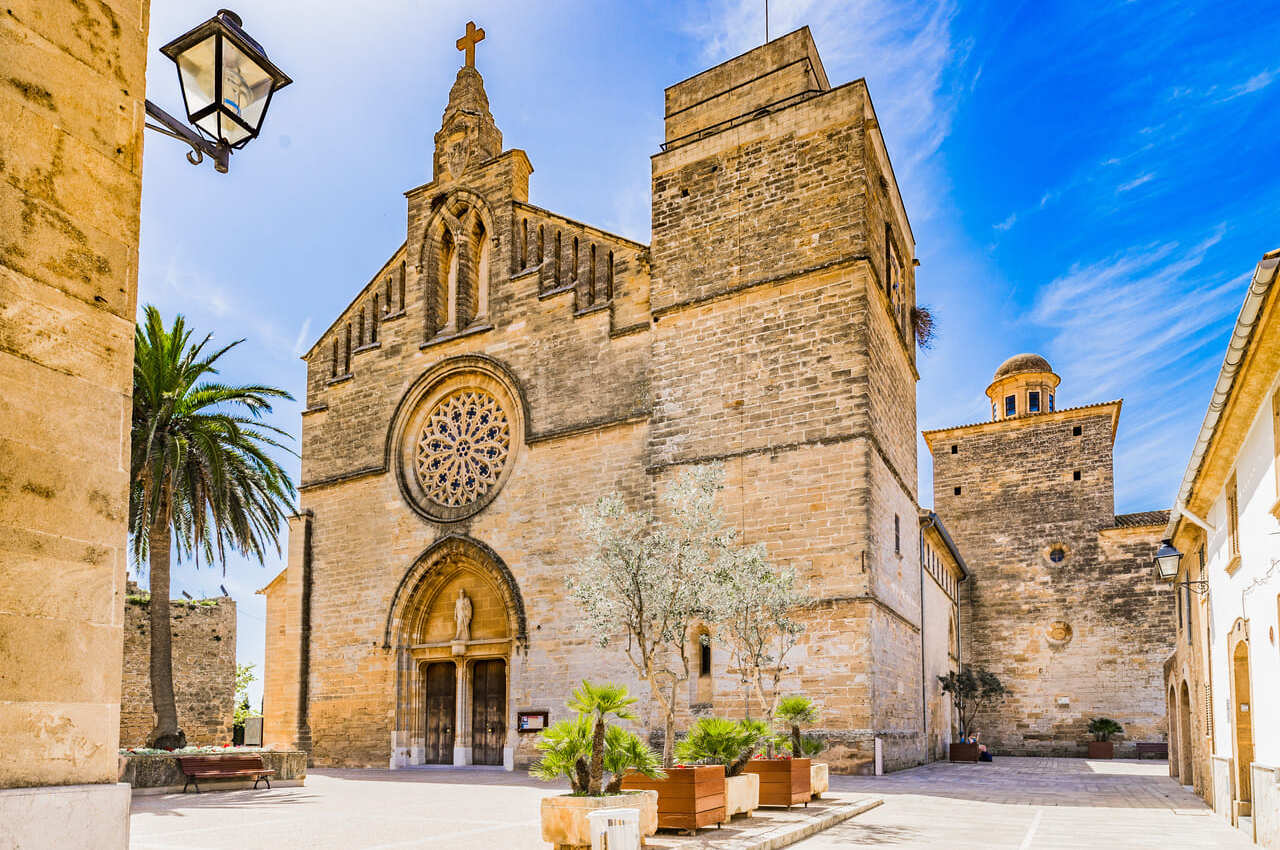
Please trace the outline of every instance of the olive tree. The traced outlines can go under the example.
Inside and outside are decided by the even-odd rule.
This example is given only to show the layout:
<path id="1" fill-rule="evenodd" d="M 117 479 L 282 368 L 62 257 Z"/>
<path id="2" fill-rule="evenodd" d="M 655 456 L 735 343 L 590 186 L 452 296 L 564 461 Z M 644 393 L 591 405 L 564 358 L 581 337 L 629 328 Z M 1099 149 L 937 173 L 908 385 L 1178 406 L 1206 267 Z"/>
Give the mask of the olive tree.
<path id="1" fill-rule="evenodd" d="M 729 549 L 716 576 L 712 606 L 717 640 L 725 646 L 748 691 L 747 713 L 750 717 L 750 697 L 754 696 L 759 703 L 763 718 L 773 718 L 780 696 L 780 682 L 787 669 L 783 659 L 796 645 L 805 627 L 793 617 L 794 612 L 808 603 L 807 597 L 797 587 L 797 573 L 792 567 L 774 567 L 768 560 L 765 548 L 762 543 Z"/>
<path id="2" fill-rule="evenodd" d="M 579 627 L 588 630 L 601 646 L 620 645 L 639 677 L 646 682 L 662 713 L 664 725 L 663 766 L 669 768 L 674 762 L 675 718 L 680 685 L 690 679 L 689 648 L 693 626 L 708 618 L 717 574 L 733 556 L 734 534 L 716 503 L 717 494 L 723 487 L 723 470 L 716 464 L 685 470 L 660 494 L 661 518 L 651 510 L 630 508 L 619 494 L 608 495 L 581 510 L 582 528 L 589 551 L 570 568 L 568 591 L 585 615 Z"/>

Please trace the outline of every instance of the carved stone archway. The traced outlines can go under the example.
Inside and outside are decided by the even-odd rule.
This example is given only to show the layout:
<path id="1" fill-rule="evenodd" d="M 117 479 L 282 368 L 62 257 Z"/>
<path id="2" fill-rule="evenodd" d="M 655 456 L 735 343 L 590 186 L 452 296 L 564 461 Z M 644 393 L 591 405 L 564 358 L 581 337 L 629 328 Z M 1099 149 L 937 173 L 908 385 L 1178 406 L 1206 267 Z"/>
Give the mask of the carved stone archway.
<path id="1" fill-rule="evenodd" d="M 396 658 L 396 715 L 392 734 L 390 767 L 397 768 L 433 763 L 461 765 L 479 763 L 513 766 L 514 738 L 510 696 L 513 658 L 526 643 L 524 608 L 520 592 L 509 569 L 488 546 L 458 534 L 443 538 L 423 553 L 406 572 L 392 599 L 383 644 Z"/>

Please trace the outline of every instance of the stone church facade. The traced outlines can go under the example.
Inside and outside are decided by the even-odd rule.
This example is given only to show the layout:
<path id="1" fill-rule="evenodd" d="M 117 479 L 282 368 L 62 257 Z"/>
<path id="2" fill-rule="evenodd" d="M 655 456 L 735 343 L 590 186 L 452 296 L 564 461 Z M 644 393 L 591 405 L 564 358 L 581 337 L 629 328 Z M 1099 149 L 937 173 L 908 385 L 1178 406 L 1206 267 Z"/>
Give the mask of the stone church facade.
<path id="1" fill-rule="evenodd" d="M 935 505 L 972 570 L 961 592 L 961 640 L 964 663 L 994 671 L 1012 692 L 1004 703 L 978 721 L 982 739 L 998 753 L 1047 756 L 1083 755 L 1091 718 L 1111 717 L 1125 728 L 1116 740 L 1117 757 L 1136 757 L 1136 743 L 1167 740 L 1162 664 L 1172 651 L 1173 591 L 1155 580 L 1152 560 L 1168 520 L 1168 510 L 1115 515 L 1113 449 L 1122 402 L 1117 400 L 1063 409 L 1058 402 L 1059 378 L 1042 356 L 1022 353 L 1001 364 L 986 392 L 991 404 L 991 421 L 924 432 L 933 457 Z"/>
<path id="2" fill-rule="evenodd" d="M 612 491 L 641 507 L 684 467 L 718 461 L 727 471 L 722 504 L 749 541 L 766 541 L 773 560 L 797 567 L 815 601 L 784 688 L 815 698 L 835 769 L 869 770 L 877 751 L 885 769 L 909 766 L 937 755 L 938 693 L 922 683 L 924 646 L 939 656 L 927 668 L 945 669 L 956 656 L 947 619 L 964 566 L 932 556 L 925 573 L 917 492 L 913 237 L 864 80 L 831 87 L 806 27 L 666 89 L 666 141 L 652 159 L 652 243 L 640 244 L 531 204 L 526 153 L 504 148 L 478 73 L 469 61 L 457 74 L 435 141 L 431 182 L 407 192 L 406 242 L 374 275 L 308 353 L 300 512 L 292 521 L 287 568 L 267 586 L 266 735 L 268 744 L 304 746 L 316 765 L 526 764 L 535 738 L 518 729 L 523 716 L 563 719 L 567 694 L 583 678 L 620 681 L 647 697 L 619 649 L 602 649 L 574 627 L 579 616 L 565 596 L 565 571 L 582 553 L 576 508 Z M 713 639 L 709 669 L 696 671 L 682 712 L 741 716 L 743 691 Z"/>

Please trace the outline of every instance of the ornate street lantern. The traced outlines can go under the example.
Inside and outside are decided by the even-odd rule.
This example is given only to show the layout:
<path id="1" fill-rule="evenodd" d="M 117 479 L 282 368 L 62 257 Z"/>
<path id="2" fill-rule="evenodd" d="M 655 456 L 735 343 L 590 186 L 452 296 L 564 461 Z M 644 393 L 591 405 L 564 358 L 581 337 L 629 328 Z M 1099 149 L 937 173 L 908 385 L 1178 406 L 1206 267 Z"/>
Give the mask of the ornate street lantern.
<path id="1" fill-rule="evenodd" d="M 1172 581 L 1177 575 L 1182 553 L 1173 547 L 1171 540 L 1166 537 L 1154 558 L 1158 578 L 1165 581 Z"/>
<path id="2" fill-rule="evenodd" d="M 218 171 L 226 173 L 230 150 L 241 148 L 258 135 L 274 92 L 293 81 L 270 61 L 261 45 L 244 32 L 241 19 L 234 12 L 222 9 L 213 17 L 162 47 L 160 52 L 176 63 L 188 118 L 199 134 L 147 100 L 147 113 L 163 126 L 147 126 L 189 143 L 194 150 L 187 157 L 195 165 L 207 154 L 212 157 Z"/>

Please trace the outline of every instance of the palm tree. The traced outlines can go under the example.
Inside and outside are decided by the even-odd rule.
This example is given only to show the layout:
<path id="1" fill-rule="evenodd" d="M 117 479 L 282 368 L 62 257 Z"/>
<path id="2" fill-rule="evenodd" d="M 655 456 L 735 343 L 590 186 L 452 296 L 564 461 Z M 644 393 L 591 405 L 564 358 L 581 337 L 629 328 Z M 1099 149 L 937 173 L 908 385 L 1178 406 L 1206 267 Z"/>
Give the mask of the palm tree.
<path id="1" fill-rule="evenodd" d="M 206 355 L 210 335 L 195 345 L 181 314 L 167 330 L 158 310 L 149 304 L 135 334 L 130 491 L 130 532 L 136 565 L 148 560 L 150 583 L 150 676 L 156 725 L 150 737 L 151 746 L 170 749 L 186 745 L 185 735 L 179 727 L 173 691 L 169 610 L 171 547 L 181 559 L 190 555 L 224 563 L 227 547 L 262 562 L 268 544 L 279 554 L 279 528 L 291 509 L 296 490 L 288 475 L 266 452 L 269 447 L 292 451 L 277 439 L 290 435 L 261 421 L 276 399 L 293 400 L 285 390 L 264 386 L 230 386 L 217 381 L 215 363 L 240 340 Z"/>
<path id="2" fill-rule="evenodd" d="M 592 718 L 594 724 L 589 771 L 588 795 L 601 795 L 606 747 L 607 716 L 612 715 L 619 719 L 636 719 L 627 707 L 638 700 L 629 697 L 626 687 L 613 684 L 594 685 L 584 679 L 581 687 L 574 691 L 568 707 L 581 716 Z"/>
<path id="3" fill-rule="evenodd" d="M 801 758 L 804 749 L 800 729 L 801 724 L 810 724 L 816 722 L 818 718 L 818 712 L 810 699 L 803 696 L 789 696 L 780 701 L 774 715 L 775 719 L 788 727 L 790 732 L 793 757 Z"/>

